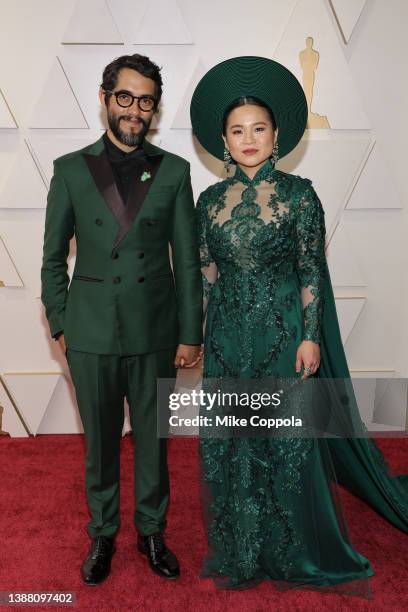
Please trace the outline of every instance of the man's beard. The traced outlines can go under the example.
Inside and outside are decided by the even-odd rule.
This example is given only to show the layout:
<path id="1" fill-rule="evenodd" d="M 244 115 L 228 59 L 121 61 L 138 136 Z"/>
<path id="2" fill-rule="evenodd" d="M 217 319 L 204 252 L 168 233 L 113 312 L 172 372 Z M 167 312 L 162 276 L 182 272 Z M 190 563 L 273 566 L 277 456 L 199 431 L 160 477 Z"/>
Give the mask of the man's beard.
<path id="1" fill-rule="evenodd" d="M 151 121 L 147 122 L 144 118 L 138 117 L 143 126 L 139 133 L 134 133 L 131 132 L 127 133 L 123 132 L 120 127 L 120 121 L 123 119 L 129 119 L 131 116 L 121 115 L 116 115 L 112 113 L 108 113 L 108 123 L 111 130 L 115 137 L 123 144 L 130 147 L 138 147 L 142 144 L 150 126 Z"/>

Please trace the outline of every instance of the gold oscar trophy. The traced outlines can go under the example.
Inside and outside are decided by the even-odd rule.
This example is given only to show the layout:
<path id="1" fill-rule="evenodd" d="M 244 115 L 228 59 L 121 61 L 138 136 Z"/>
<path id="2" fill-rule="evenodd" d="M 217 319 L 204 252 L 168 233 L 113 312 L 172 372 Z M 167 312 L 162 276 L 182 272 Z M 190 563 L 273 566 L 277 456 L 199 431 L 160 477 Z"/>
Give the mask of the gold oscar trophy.
<path id="1" fill-rule="evenodd" d="M 319 58 L 319 53 L 313 49 L 313 37 L 306 37 L 306 48 L 299 53 L 299 59 L 303 74 L 303 85 L 308 107 L 308 114 L 307 129 L 316 128 L 321 129 L 330 128 L 330 127 L 327 117 L 312 112 L 311 107 L 312 107 L 313 91 L 315 79 L 315 74 L 318 66 Z"/>
<path id="2" fill-rule="evenodd" d="M 4 411 L 4 407 L 0 404 L 0 436 L 3 435 L 9 435 L 8 432 L 3 431 L 2 428 L 2 420 Z"/>

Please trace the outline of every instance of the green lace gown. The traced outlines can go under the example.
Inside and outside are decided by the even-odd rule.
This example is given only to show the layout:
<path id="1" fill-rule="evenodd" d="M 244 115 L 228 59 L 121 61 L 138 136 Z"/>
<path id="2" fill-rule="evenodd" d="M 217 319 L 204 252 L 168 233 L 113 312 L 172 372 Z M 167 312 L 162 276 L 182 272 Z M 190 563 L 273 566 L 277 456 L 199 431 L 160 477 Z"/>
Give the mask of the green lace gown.
<path id="1" fill-rule="evenodd" d="M 350 593 L 362 594 L 373 571 L 368 560 L 356 551 L 349 538 L 336 485 L 338 481 L 362 498 L 398 528 L 408 533 L 408 482 L 405 476 L 391 476 L 377 445 L 367 437 L 329 438 L 221 438 L 201 436 L 200 446 L 209 550 L 204 563 L 204 575 L 213 577 L 217 585 L 227 588 L 244 588 L 265 579 L 274 579 L 279 588 L 311 588 L 334 589 L 348 587 Z M 320 343 L 321 363 L 317 376 L 328 379 L 350 379 L 340 335 L 332 289 L 324 251 L 325 239 L 324 212 L 310 180 L 279 171 L 268 160 L 251 181 L 238 166 L 234 176 L 213 185 L 201 194 L 197 206 L 201 259 L 207 313 L 205 339 L 204 379 L 282 377 L 295 378 L 295 355 L 303 339 Z M 361 422 L 353 393 L 349 411 Z"/>

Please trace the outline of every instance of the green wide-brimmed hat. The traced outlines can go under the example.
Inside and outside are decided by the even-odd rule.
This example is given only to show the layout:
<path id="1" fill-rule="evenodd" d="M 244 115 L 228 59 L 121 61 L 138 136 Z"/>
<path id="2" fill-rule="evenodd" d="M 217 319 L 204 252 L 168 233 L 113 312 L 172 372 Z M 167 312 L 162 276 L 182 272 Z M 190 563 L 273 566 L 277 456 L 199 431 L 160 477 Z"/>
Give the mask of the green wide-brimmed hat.
<path id="1" fill-rule="evenodd" d="M 224 61 L 211 68 L 198 83 L 191 100 L 190 113 L 193 130 L 200 143 L 206 150 L 219 159 L 223 159 L 224 145 L 222 138 L 222 124 L 225 111 L 231 103 L 243 96 L 253 96 L 263 101 L 273 111 L 278 129 L 279 157 L 287 155 L 299 142 L 305 130 L 308 116 L 307 101 L 301 85 L 295 76 L 283 65 L 268 58 L 253 56 L 241 56 Z"/>

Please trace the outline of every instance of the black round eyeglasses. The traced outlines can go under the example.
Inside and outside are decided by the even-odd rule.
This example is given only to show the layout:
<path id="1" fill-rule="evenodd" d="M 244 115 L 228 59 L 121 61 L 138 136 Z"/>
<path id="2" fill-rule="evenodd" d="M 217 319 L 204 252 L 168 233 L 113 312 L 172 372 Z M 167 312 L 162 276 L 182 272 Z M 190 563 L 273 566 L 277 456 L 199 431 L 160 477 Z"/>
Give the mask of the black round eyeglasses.
<path id="1" fill-rule="evenodd" d="M 116 92 L 109 90 L 103 90 L 107 93 L 115 96 L 118 105 L 124 108 L 128 108 L 132 106 L 135 100 L 137 100 L 137 103 L 140 110 L 145 111 L 149 111 L 153 110 L 156 106 L 156 99 L 152 96 L 147 95 L 139 96 L 133 96 L 130 92 L 121 90 Z"/>

